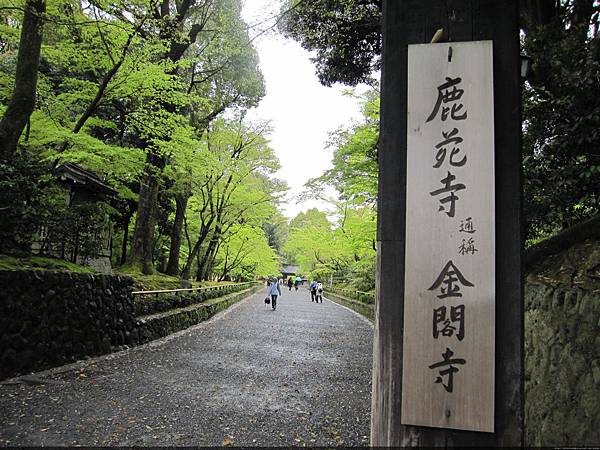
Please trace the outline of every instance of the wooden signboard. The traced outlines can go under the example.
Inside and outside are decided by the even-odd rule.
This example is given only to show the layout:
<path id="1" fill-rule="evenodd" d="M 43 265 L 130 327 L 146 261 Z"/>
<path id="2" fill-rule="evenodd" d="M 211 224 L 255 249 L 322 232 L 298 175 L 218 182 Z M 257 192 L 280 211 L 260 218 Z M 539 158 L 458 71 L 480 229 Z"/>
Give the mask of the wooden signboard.
<path id="1" fill-rule="evenodd" d="M 491 40 L 454 43 L 408 45 L 406 232 L 402 394 L 401 424 L 489 432 L 494 432 L 495 291 L 495 218 L 493 56 Z"/>

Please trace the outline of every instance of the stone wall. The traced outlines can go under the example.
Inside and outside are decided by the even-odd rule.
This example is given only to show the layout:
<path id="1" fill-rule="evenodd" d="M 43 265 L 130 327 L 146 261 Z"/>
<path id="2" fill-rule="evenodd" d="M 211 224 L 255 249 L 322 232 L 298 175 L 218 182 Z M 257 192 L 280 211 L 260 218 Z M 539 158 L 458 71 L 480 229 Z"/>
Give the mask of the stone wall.
<path id="1" fill-rule="evenodd" d="M 225 296 L 231 293 L 240 291 L 241 289 L 250 287 L 253 283 L 238 284 L 217 286 L 199 289 L 192 291 L 173 293 L 138 295 L 134 295 L 134 310 L 136 316 L 142 316 L 164 312 L 179 308 L 182 308 L 212 299 Z"/>
<path id="2" fill-rule="evenodd" d="M 32 370 L 55 366 L 70 362 L 88 355 L 97 355 L 120 349 L 138 342 L 133 311 L 132 287 L 133 279 L 126 277 L 31 270 L 27 271 L 0 271 L 0 379 Z"/>
<path id="3" fill-rule="evenodd" d="M 263 289 L 263 285 L 254 285 L 253 287 L 231 294 L 224 295 L 226 292 L 218 291 L 211 292 L 221 292 L 221 297 L 209 299 L 200 303 L 195 303 L 191 305 L 137 318 L 137 328 L 139 332 L 140 342 L 145 342 L 163 337 L 175 332 L 182 330 L 206 320 L 235 303 L 249 296 L 258 290 Z"/>
<path id="4" fill-rule="evenodd" d="M 69 363 L 85 357 L 109 353 L 165 336 L 203 321 L 254 292 L 260 286 L 250 285 L 219 287 L 213 291 L 200 291 L 170 300 L 164 299 L 150 299 L 146 305 L 143 299 L 136 299 L 136 305 L 132 294 L 133 279 L 127 277 L 32 270 L 28 271 L 0 271 L 0 379 Z M 162 311 L 166 304 L 171 310 L 147 315 L 148 312 Z"/>
<path id="5" fill-rule="evenodd" d="M 375 317 L 375 304 L 354 300 L 338 294 L 337 293 L 327 292 L 325 295 L 326 298 L 349 308 L 357 312 L 373 322 Z"/>
<path id="6" fill-rule="evenodd" d="M 526 445 L 551 447 L 575 445 L 580 446 L 597 446 L 600 442 L 600 291 L 569 286 L 554 286 L 538 281 L 527 281 L 525 292 L 525 365 L 526 371 L 525 390 L 526 400 L 525 405 Z"/>

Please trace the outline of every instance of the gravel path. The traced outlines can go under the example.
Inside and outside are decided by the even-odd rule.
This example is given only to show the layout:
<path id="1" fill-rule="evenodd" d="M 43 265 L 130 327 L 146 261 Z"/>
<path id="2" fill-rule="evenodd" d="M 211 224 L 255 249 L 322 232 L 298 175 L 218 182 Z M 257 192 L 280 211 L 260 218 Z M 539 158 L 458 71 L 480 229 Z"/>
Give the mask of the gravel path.
<path id="1" fill-rule="evenodd" d="M 349 446 L 368 445 L 369 427 L 373 327 L 368 322 L 346 309 L 326 300 L 321 304 L 313 304 L 306 289 L 289 292 L 286 288 L 275 312 L 263 304 L 264 292 L 256 294 L 206 322 L 161 340 L 125 351 L 37 375 L 44 384 L 20 383 L 0 386 L 0 445 L 39 446 L 79 445 L 94 446 L 207 446 L 224 445 L 247 446 Z"/>

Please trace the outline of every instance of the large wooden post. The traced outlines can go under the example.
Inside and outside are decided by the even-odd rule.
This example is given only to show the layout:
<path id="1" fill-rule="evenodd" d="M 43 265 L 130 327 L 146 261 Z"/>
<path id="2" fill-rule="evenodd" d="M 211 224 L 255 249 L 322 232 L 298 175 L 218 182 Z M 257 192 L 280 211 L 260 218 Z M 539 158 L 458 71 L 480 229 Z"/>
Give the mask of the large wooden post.
<path id="1" fill-rule="evenodd" d="M 518 26 L 518 0 L 400 0 L 383 0 L 383 53 L 380 150 L 377 300 L 376 331 L 374 350 L 371 446 L 521 446 L 523 442 L 523 306 L 521 261 L 522 255 L 521 195 L 519 39 Z M 493 40 L 494 115 L 496 248 L 495 358 L 494 433 L 413 426 L 401 424 L 402 393 L 405 271 L 412 269 L 405 266 L 405 240 L 406 212 L 407 124 L 407 68 L 409 44 L 429 43 L 437 30 L 444 28 L 444 42 Z"/>

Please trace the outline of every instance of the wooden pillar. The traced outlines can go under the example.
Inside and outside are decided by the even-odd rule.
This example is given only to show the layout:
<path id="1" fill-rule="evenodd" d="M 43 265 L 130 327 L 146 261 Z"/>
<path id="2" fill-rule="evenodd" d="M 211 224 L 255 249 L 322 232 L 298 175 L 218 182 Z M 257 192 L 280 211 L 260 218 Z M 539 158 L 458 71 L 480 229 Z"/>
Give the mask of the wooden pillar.
<path id="1" fill-rule="evenodd" d="M 521 143 L 518 10 L 518 0 L 401 0 L 383 0 L 383 53 L 379 171 L 378 254 L 376 331 L 374 350 L 371 446 L 521 446 L 523 442 L 523 285 L 522 278 Z M 439 28 L 444 28 L 444 41 L 493 40 L 494 73 L 496 244 L 496 281 L 495 432 L 489 433 L 401 425 L 404 302 L 404 272 L 411 269 L 404 266 L 406 198 L 407 106 L 407 52 L 409 44 L 429 43 Z"/>

